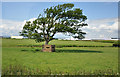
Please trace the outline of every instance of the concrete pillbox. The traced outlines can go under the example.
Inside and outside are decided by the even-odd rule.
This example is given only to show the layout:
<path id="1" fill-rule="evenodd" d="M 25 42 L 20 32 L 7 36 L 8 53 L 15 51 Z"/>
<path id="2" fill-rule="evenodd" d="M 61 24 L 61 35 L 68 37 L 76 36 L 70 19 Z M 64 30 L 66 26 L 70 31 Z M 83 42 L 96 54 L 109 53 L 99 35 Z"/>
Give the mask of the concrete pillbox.
<path id="1" fill-rule="evenodd" d="M 42 45 L 42 51 L 45 52 L 55 52 L 55 45 Z"/>

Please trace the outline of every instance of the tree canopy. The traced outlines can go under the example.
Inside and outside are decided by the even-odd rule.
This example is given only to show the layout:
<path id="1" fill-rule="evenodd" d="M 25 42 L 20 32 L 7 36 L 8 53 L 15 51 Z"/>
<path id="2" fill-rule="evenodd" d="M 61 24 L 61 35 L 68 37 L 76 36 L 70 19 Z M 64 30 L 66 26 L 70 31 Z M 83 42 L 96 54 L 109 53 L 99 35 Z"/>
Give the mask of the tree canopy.
<path id="1" fill-rule="evenodd" d="M 45 45 L 46 44 L 47 44 L 52 40 L 54 35 L 59 32 L 66 34 L 75 38 L 82 39 L 86 37 L 83 35 L 87 34 L 84 32 L 83 33 L 81 29 L 83 26 L 87 26 L 87 23 L 85 23 L 85 20 L 87 20 L 87 17 L 84 15 L 83 14 L 81 9 L 79 8 L 73 8 L 74 6 L 74 4 L 68 3 L 66 4 L 64 4 L 51 7 L 44 10 L 44 15 L 39 14 L 38 18 L 32 22 L 31 21 L 27 21 L 23 28 L 23 30 L 19 33 L 22 35 L 29 38 L 35 38 L 37 42 L 44 41 L 46 41 Z"/>

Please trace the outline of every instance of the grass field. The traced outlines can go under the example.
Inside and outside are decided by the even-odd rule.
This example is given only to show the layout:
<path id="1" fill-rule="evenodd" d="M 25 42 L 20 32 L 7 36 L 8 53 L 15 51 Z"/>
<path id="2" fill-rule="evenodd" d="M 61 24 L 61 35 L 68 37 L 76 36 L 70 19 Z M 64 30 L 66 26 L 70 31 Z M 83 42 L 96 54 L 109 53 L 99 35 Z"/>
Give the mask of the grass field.
<path id="1" fill-rule="evenodd" d="M 88 41 L 72 41 L 54 40 L 49 43 L 51 44 L 55 44 L 56 46 L 56 52 L 51 53 L 47 52 L 41 52 L 41 47 L 25 47 L 27 46 L 40 45 L 44 44 L 44 42 L 40 43 L 36 43 L 34 40 L 22 39 L 24 40 L 8 39 L 2 39 L 2 74 L 19 74 L 21 68 L 24 73 L 21 74 L 30 74 L 24 71 L 26 69 L 31 72 L 32 71 L 31 75 L 32 74 L 72 74 L 89 74 L 87 75 L 94 73 L 98 74 L 99 72 L 102 76 L 102 72 L 104 74 L 117 74 L 118 72 L 118 48 L 116 47 L 112 47 L 113 42 L 109 43 L 100 42 Z M 89 46 L 87 47 L 75 47 L 77 46 Z M 17 70 L 19 71 L 18 73 L 13 73 Z M 90 46 L 98 46 L 96 47 L 88 47 Z M 100 46 L 104 46 L 105 47 L 100 47 Z M 69 47 L 70 45 L 72 47 Z M 67 45 L 68 47 L 66 47 Z M 38 72 L 39 71 L 41 72 Z"/>
<path id="2" fill-rule="evenodd" d="M 103 43 L 103 41 L 101 42 L 102 41 L 95 42 L 97 41 L 75 41 L 61 40 L 52 40 L 52 42 L 51 40 L 49 44 L 54 45 L 56 45 L 56 47 L 69 47 L 69 46 L 73 47 L 77 46 L 75 47 L 79 46 L 77 47 L 82 46 L 108 46 L 109 47 L 110 45 L 111 47 L 114 42 L 113 40 L 112 43 L 109 43 L 109 40 L 108 43 Z M 31 39 L 27 40 L 29 39 L 20 40 L 22 39 L 17 40 L 19 39 L 2 39 L 2 43 L 3 41 L 2 46 L 3 47 L 15 47 L 20 46 L 24 47 L 31 46 L 42 46 L 40 45 L 44 44 L 44 42 L 36 43 L 35 40 Z"/>

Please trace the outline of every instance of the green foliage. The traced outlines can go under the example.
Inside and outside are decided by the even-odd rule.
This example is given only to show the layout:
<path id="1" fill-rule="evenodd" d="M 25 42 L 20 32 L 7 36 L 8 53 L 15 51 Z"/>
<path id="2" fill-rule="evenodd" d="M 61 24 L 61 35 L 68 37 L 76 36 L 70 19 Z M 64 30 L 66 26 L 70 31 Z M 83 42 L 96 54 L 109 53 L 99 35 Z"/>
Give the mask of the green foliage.
<path id="1" fill-rule="evenodd" d="M 74 6 L 74 4 L 73 4 L 67 3 L 69 4 L 64 4 L 51 7 L 44 10 L 44 16 L 43 16 L 40 14 L 36 20 L 32 22 L 29 21 L 25 24 L 21 33 L 21 35 L 25 36 L 29 38 L 36 38 L 36 41 L 40 42 L 45 40 L 47 45 L 49 41 L 53 40 L 53 36 L 57 33 L 59 32 L 68 34 L 68 35 L 73 37 L 76 38 L 81 39 L 86 37 L 83 36 L 87 33 L 83 32 L 82 32 L 81 28 L 84 26 L 88 26 L 87 25 L 85 22 L 86 19 L 87 21 L 87 17 L 84 15 L 83 14 L 81 9 L 79 8 L 73 8 Z"/>
<path id="2" fill-rule="evenodd" d="M 28 37 L 30 40 L 32 38 L 33 34 L 32 32 L 36 30 L 34 30 L 36 27 L 37 26 L 33 26 L 30 21 L 27 21 L 23 28 L 22 32 L 20 32 L 20 36 L 21 35 L 25 37 Z"/>

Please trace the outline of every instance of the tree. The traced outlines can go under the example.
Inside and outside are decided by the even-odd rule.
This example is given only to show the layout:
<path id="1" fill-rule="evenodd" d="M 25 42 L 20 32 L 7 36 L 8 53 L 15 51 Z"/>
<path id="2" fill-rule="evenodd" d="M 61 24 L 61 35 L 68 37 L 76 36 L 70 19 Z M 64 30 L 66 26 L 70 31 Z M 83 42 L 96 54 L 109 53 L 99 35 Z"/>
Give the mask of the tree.
<path id="1" fill-rule="evenodd" d="M 66 4 L 64 4 L 51 7 L 44 10 L 44 16 L 40 14 L 37 19 L 32 22 L 28 21 L 26 23 L 23 28 L 22 33 L 21 31 L 21 35 L 26 36 L 29 38 L 35 38 L 37 42 L 44 41 L 45 41 L 45 44 L 48 44 L 49 42 L 49 41 L 53 40 L 53 36 L 57 33 L 60 32 L 66 34 L 75 38 L 81 39 L 86 38 L 83 36 L 87 33 L 83 32 L 82 32 L 81 28 L 84 26 L 88 26 L 87 25 L 85 22 L 86 19 L 87 21 L 87 17 L 84 15 L 83 14 L 81 9 L 79 8 L 73 8 L 74 6 L 74 4 L 68 3 Z"/>
<path id="2" fill-rule="evenodd" d="M 20 36 L 21 35 L 25 37 L 28 37 L 28 39 L 31 39 L 33 35 L 33 32 L 36 27 L 37 26 L 33 26 L 30 21 L 27 21 L 24 26 L 22 32 L 20 32 Z"/>

